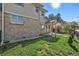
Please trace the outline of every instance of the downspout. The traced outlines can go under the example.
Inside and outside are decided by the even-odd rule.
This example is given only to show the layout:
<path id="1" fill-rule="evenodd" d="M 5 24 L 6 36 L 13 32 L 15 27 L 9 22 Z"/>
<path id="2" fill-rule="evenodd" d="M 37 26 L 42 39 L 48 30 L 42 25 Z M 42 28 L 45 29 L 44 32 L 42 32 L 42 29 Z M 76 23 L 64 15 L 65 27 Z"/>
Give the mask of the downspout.
<path id="1" fill-rule="evenodd" d="M 4 43 L 4 3 L 2 3 L 2 36 L 1 40 L 2 38 L 1 43 L 1 47 Z"/>

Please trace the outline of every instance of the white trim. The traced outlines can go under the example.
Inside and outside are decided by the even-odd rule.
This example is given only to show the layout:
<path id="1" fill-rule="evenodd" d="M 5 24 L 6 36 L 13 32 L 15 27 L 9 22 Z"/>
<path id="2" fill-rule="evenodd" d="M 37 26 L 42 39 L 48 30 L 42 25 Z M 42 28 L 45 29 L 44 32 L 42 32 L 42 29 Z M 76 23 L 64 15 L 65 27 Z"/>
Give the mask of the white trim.
<path id="1" fill-rule="evenodd" d="M 8 13 L 21 16 L 30 18 L 35 19 L 40 19 L 38 17 L 36 18 L 32 17 L 19 14 L 12 12 L 6 11 L 4 12 Z"/>
<path id="2" fill-rule="evenodd" d="M 21 25 L 22 24 L 23 26 L 24 22 L 24 20 L 22 15 L 21 18 L 22 16 L 22 20 L 23 22 L 21 23 L 13 22 L 12 19 L 13 21 L 12 16 L 14 15 L 11 15 L 10 18 L 10 23 L 15 24 L 20 24 Z M 18 17 L 20 15 L 15 15 Z M 18 18 L 17 19 L 18 21 Z"/>

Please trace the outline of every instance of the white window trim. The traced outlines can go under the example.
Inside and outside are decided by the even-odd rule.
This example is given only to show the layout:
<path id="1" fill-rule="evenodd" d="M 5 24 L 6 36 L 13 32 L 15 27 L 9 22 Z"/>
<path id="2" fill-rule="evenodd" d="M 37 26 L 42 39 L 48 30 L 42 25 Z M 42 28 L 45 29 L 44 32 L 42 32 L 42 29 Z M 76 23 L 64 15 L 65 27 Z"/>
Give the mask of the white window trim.
<path id="1" fill-rule="evenodd" d="M 22 23 L 16 22 L 12 22 L 13 18 L 11 17 L 16 14 L 12 14 L 10 17 L 10 23 L 15 24 L 24 24 L 24 18 Z M 20 15 L 15 15 L 17 16 L 17 20 L 18 20 L 18 16 Z M 23 16 L 22 15 L 22 17 L 23 17 Z"/>

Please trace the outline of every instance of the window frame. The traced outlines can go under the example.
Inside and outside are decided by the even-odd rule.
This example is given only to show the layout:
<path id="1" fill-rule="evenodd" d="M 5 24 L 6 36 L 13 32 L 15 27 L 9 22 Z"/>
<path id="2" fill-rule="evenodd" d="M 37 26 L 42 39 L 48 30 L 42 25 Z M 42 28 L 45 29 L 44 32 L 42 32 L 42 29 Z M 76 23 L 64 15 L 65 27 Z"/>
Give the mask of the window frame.
<path id="1" fill-rule="evenodd" d="M 10 23 L 15 24 L 24 24 L 24 21 L 23 16 L 13 15 L 11 15 Z M 15 19 L 12 17 L 15 16 Z M 19 18 L 19 17 L 21 17 L 20 21 Z"/>

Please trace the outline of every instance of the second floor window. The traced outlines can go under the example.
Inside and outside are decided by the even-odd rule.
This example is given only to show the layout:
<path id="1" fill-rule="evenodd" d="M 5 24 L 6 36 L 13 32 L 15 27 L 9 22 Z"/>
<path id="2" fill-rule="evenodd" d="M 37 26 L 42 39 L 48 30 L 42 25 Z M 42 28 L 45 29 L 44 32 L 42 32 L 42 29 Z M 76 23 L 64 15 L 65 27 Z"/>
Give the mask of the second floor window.
<path id="1" fill-rule="evenodd" d="M 11 18 L 11 23 L 16 24 L 23 24 L 23 17 L 22 16 L 12 15 Z"/>
<path id="2" fill-rule="evenodd" d="M 39 10 L 39 7 L 36 7 L 36 11 L 38 14 Z"/>

